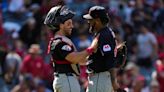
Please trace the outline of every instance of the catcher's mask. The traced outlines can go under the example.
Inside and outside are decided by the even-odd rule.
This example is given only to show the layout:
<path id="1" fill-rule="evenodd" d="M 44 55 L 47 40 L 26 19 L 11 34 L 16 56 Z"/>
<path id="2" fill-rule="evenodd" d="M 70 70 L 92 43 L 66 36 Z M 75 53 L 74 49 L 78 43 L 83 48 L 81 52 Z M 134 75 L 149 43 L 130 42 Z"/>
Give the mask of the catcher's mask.
<path id="1" fill-rule="evenodd" d="M 68 8 L 66 6 L 58 5 L 59 6 L 52 7 L 48 13 L 44 21 L 44 25 L 45 23 L 50 29 L 54 30 L 58 29 L 60 24 L 65 22 L 66 20 L 71 19 L 72 19 L 75 14 L 76 13 L 72 11 Z"/>
<path id="2" fill-rule="evenodd" d="M 103 24 L 105 24 L 109 22 L 109 17 L 107 12 L 105 8 L 101 6 L 94 6 L 89 9 L 89 13 L 85 15 L 83 15 L 83 18 L 89 20 L 95 19 L 99 18 Z M 89 31 L 92 32 L 93 32 L 95 26 L 93 25 L 94 26 L 90 26 Z"/>

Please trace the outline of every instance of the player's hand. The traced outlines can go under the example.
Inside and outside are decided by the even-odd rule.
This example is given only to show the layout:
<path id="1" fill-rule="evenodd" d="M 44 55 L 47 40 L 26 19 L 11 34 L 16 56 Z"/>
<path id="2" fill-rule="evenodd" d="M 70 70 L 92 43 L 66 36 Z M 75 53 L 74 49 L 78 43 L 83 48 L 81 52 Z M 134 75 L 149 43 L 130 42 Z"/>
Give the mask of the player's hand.
<path id="1" fill-rule="evenodd" d="M 116 82 L 118 81 L 112 81 L 112 84 L 114 92 L 118 92 L 117 91 L 120 87 L 118 83 Z"/>
<path id="2" fill-rule="evenodd" d="M 116 92 L 128 92 L 125 90 L 120 88 L 118 89 L 117 90 Z"/>

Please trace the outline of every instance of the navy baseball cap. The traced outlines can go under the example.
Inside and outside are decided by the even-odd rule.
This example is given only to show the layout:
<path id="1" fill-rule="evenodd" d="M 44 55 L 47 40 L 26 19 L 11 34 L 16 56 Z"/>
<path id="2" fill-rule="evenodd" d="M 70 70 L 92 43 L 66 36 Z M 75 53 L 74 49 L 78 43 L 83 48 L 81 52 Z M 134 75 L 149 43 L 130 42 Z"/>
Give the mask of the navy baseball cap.
<path id="1" fill-rule="evenodd" d="M 108 15 L 104 7 L 100 6 L 94 6 L 89 9 L 89 13 L 85 15 L 83 15 L 83 18 L 86 19 L 93 19 L 103 17 L 109 16 Z"/>

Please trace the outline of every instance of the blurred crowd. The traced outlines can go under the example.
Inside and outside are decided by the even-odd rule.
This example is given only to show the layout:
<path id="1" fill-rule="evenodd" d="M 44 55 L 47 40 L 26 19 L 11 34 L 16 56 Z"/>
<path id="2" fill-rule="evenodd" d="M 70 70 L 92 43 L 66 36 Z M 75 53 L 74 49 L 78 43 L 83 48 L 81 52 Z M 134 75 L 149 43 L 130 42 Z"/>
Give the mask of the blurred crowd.
<path id="1" fill-rule="evenodd" d="M 76 12 L 76 16 L 74 18 L 74 27 L 72 35 L 70 37 L 79 51 L 83 50 L 91 44 L 92 34 L 88 32 L 88 26 L 87 22 L 81 16 L 86 13 L 91 6 L 96 5 L 102 5 L 107 9 L 109 13 L 110 21 L 109 25 L 113 30 L 115 32 L 118 43 L 126 42 L 128 49 L 127 63 L 123 68 L 118 71 L 118 81 L 123 89 L 124 88 L 130 92 L 164 92 L 164 0 L 65 0 L 66 5 L 74 11 Z M 45 17 L 50 8 L 57 4 L 57 0 L 1 0 L 0 5 L 0 92 L 53 92 L 52 87 L 53 77 L 53 70 L 52 63 L 50 59 L 50 55 L 47 54 L 47 49 L 48 41 L 52 36 L 51 32 L 43 23 Z M 81 73 L 79 80 L 82 87 L 82 92 L 86 89 L 88 80 L 87 82 L 86 66 L 80 65 Z"/>

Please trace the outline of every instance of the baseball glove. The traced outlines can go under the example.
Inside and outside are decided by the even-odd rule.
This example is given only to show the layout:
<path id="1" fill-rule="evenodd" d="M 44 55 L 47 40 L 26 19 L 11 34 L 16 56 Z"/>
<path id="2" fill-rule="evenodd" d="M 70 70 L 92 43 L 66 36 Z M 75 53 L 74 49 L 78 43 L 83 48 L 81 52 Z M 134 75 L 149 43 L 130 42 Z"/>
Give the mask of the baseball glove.
<path id="1" fill-rule="evenodd" d="M 124 42 L 120 44 L 116 47 L 117 49 L 116 63 L 116 67 L 121 68 L 125 65 L 127 56 L 127 48 L 125 44 L 127 42 Z"/>

